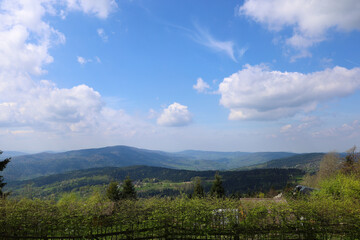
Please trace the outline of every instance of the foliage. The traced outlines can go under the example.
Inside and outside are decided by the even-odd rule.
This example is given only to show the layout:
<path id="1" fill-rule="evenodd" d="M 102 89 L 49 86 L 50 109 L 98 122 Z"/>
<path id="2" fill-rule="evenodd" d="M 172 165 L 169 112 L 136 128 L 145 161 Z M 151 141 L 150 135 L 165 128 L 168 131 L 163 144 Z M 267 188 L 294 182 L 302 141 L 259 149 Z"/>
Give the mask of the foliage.
<path id="1" fill-rule="evenodd" d="M 137 201 L 127 200 L 121 200 L 116 203 L 101 198 L 97 193 L 85 201 L 75 194 L 66 194 L 58 201 L 23 199 L 19 201 L 9 199 L 0 201 L 0 236 L 42 236 L 42 238 L 53 236 L 87 236 L 96 233 L 97 229 L 101 229 L 108 234 L 112 232 L 124 232 L 123 239 L 148 238 L 152 236 L 164 236 L 168 235 L 185 236 L 199 236 L 240 235 L 247 239 L 252 238 L 260 238 L 261 234 L 270 234 L 275 238 L 280 238 L 282 234 L 289 234 L 282 238 L 321 239 L 328 239 L 332 237 L 344 239 L 357 239 L 360 235 L 360 206 L 358 201 L 349 201 L 356 195 L 352 193 L 341 199 L 334 199 L 330 195 L 316 194 L 311 196 L 310 200 L 305 199 L 282 201 L 277 202 L 271 199 L 253 202 L 227 198 L 189 198 L 185 196 L 172 199 L 168 198 L 157 198 L 141 199 Z M 349 188 L 355 186 L 350 184 Z M 342 175 L 347 178 L 350 176 Z"/>
<path id="2" fill-rule="evenodd" d="M 2 181 L 4 180 L 3 176 L 0 175 L 0 198 L 4 197 L 8 194 L 2 192 L 2 188 L 6 185 L 6 183 Z M 5 169 L 7 164 L 10 162 L 11 158 L 7 158 L 1 161 L 0 162 L 0 172 L 4 170 Z M 0 155 L 4 152 L 0 151 Z"/>
<path id="3" fill-rule="evenodd" d="M 225 195 L 225 190 L 222 184 L 222 181 L 221 177 L 217 172 L 215 175 L 215 179 L 212 186 L 210 191 L 210 195 L 219 198 L 223 198 Z"/>
<path id="4" fill-rule="evenodd" d="M 336 176 L 340 173 L 348 175 L 352 175 L 356 174 L 356 175 L 360 176 L 360 153 L 356 152 L 356 148 L 355 146 L 347 151 L 347 154 L 342 160 L 338 154 L 334 152 L 331 152 L 325 155 L 320 163 L 319 171 L 315 174 L 306 174 L 303 180 L 302 184 L 311 187 L 322 187 L 322 182 L 337 179 Z M 341 180 L 341 177 L 337 178 Z"/>
<path id="5" fill-rule="evenodd" d="M 318 177 L 317 181 L 319 181 L 319 182 L 325 179 L 330 178 L 337 174 L 338 171 L 340 167 L 340 155 L 334 152 L 331 152 L 325 155 L 320 163 L 320 165 L 318 173 L 317 172 Z"/>
<path id="6" fill-rule="evenodd" d="M 304 177 L 303 181 L 302 182 L 303 185 L 315 188 L 319 186 L 319 183 L 326 179 L 330 178 L 336 175 L 339 171 L 341 166 L 340 161 L 340 157 L 337 153 L 333 152 L 332 152 L 325 154 L 320 163 L 319 170 L 317 173 L 313 174 L 307 173 Z"/>
<path id="7" fill-rule="evenodd" d="M 346 174 L 349 174 L 357 170 L 357 165 L 359 164 L 360 154 L 359 152 L 356 152 L 356 145 L 348 150 L 342 165 L 342 172 Z"/>
<path id="8" fill-rule="evenodd" d="M 351 175 L 340 173 L 335 177 L 327 179 L 321 182 L 320 187 L 320 191 L 316 192 L 316 196 L 321 198 L 333 200 L 338 200 L 345 201 L 349 200 L 360 203 L 360 181 L 358 176 L 354 174 L 349 174 Z"/>

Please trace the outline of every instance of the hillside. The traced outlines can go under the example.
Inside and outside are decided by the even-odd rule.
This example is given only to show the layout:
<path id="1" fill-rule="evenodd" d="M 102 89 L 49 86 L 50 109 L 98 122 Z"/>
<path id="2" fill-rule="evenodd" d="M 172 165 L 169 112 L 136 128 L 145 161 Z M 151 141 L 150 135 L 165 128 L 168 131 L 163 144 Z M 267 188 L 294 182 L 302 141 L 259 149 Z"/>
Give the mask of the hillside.
<path id="1" fill-rule="evenodd" d="M 243 169 L 248 169 L 269 168 L 295 168 L 303 170 L 307 172 L 316 172 L 319 168 L 320 163 L 325 153 L 308 153 L 304 154 L 300 154 L 288 157 L 277 159 L 271 160 L 265 163 L 260 164 L 252 165 L 248 167 L 240 168 Z"/>
<path id="2" fill-rule="evenodd" d="M 117 146 L 113 147 L 109 147 L 94 149 L 77 150 L 59 153 L 43 153 L 13 157 L 11 162 L 4 171 L 4 175 L 7 180 L 10 181 L 18 179 L 29 179 L 37 176 L 50 175 L 75 170 L 111 166 L 119 167 L 135 165 L 144 165 L 168 167 L 187 168 L 191 167 L 182 158 L 174 156 L 169 156 L 160 152 L 147 150 L 124 146 Z"/>
<path id="3" fill-rule="evenodd" d="M 43 153 L 28 155 L 17 156 L 13 157 L 11 162 L 3 172 L 6 181 L 24 180 L 36 177 L 67 172 L 75 170 L 104 167 L 121 167 L 138 165 L 142 165 L 192 170 L 226 170 L 251 165 L 255 163 L 262 163 L 277 158 L 294 155 L 293 153 L 275 152 L 250 153 L 234 152 L 215 152 L 193 151 L 188 151 L 177 153 L 172 153 L 142 149 L 125 146 L 115 146 L 93 149 L 87 149 L 56 153 Z"/>
<path id="4" fill-rule="evenodd" d="M 266 162 L 270 160 L 275 159 L 293 156 L 298 154 L 287 152 L 256 152 L 252 153 L 246 152 L 226 152 L 204 151 L 189 150 L 185 151 L 179 152 L 176 154 L 181 157 L 186 157 L 190 159 L 201 163 L 201 161 L 208 160 L 204 163 L 209 163 L 209 161 L 213 161 L 213 163 L 222 163 L 223 167 L 218 169 L 230 169 L 235 168 L 241 166 L 247 166 Z"/>
<path id="5" fill-rule="evenodd" d="M 75 171 L 22 181 L 9 182 L 5 189 L 12 192 L 12 196 L 25 195 L 31 193 L 31 197 L 46 197 L 72 191 L 86 193 L 97 187 L 103 188 L 112 181 L 123 181 L 128 175 L 136 184 L 143 196 L 150 196 L 162 194 L 175 195 L 185 192 L 192 192 L 192 180 L 196 177 L 201 177 L 204 183 L 205 190 L 209 191 L 210 186 L 216 171 L 201 171 L 179 170 L 159 167 L 139 166 L 133 166 L 131 167 L 117 168 L 113 167 L 99 168 Z M 288 182 L 292 182 L 302 176 L 304 172 L 297 169 L 257 169 L 246 171 L 221 171 L 219 172 L 223 179 L 223 185 L 228 194 L 235 193 L 243 193 L 263 191 L 266 192 L 272 187 L 276 189 L 283 189 Z"/>

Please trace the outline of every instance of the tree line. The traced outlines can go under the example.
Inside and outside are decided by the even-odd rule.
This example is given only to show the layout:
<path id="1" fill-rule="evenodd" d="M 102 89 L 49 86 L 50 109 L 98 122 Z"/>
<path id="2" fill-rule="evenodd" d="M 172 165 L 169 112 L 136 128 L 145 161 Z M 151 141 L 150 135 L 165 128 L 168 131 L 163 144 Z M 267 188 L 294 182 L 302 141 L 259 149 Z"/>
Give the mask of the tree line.
<path id="1" fill-rule="evenodd" d="M 112 181 L 108 186 L 106 190 L 106 197 L 112 201 L 119 201 L 124 199 L 137 200 L 137 194 L 134 186 L 129 176 L 128 175 L 122 184 L 120 184 L 116 181 Z M 209 192 L 210 196 L 218 198 L 225 198 L 225 190 L 223 186 L 223 182 L 221 177 L 217 171 L 214 177 L 215 179 Z M 196 177 L 194 187 L 193 194 L 192 192 L 191 197 L 198 198 L 202 198 L 206 196 L 206 194 L 202 185 L 200 177 Z"/>

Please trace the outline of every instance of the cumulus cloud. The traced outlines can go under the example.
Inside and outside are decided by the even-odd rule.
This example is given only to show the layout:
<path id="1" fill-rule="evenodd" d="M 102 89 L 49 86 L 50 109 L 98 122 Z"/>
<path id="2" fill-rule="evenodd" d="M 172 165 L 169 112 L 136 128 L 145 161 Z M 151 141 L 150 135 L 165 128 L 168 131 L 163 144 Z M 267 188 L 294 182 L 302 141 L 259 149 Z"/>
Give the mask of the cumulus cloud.
<path id="1" fill-rule="evenodd" d="M 225 107 L 230 109 L 229 120 L 273 120 L 293 116 L 297 113 L 315 110 L 318 103 L 337 97 L 343 97 L 351 94 L 360 88 L 360 68 L 347 69 L 339 66 L 312 73 L 306 74 L 295 72 L 289 72 L 271 71 L 265 66 L 256 65 L 258 66 L 245 65 L 243 69 L 227 78 L 219 85 L 219 92 L 221 95 L 220 103 Z"/>
<path id="2" fill-rule="evenodd" d="M 4 71 L 12 70 L 13 71 L 28 72 L 32 74 L 39 74 L 44 73 L 43 65 L 50 63 L 54 60 L 48 53 L 48 48 L 52 45 L 58 43 L 65 43 L 65 36 L 40 19 L 45 15 L 47 8 L 43 5 L 41 1 L 5 1 L 0 2 L 0 7 L 1 11 L 0 16 L 0 37 L 1 41 L 0 48 L 0 69 Z"/>
<path id="3" fill-rule="evenodd" d="M 286 44 L 296 49 L 300 50 L 299 57 L 306 57 L 311 55 L 307 49 L 315 44 L 325 40 L 329 30 L 344 31 L 360 30 L 360 2 L 357 0 L 346 0 L 342 1 L 334 0 L 321 0 L 317 1 L 307 0 L 274 0 L 270 1 L 266 0 L 247 0 L 243 5 L 238 8 L 238 14 L 247 16 L 255 21 L 265 25 L 272 31 L 279 31 L 290 26 L 293 30 L 293 35 L 286 39 Z"/>
<path id="4" fill-rule="evenodd" d="M 115 3 L 114 1 L 65 1 L 61 2 L 49 1 L 3 0 L 0 4 L 0 130 L 3 139 L 7 139 L 3 134 L 22 135 L 28 133 L 39 136 L 42 132 L 47 138 L 53 133 L 58 138 L 63 135 L 75 133 L 98 133 L 102 135 L 113 134 L 120 136 L 130 136 L 136 134 L 136 130 L 147 124 L 127 114 L 123 110 L 113 109 L 106 106 L 100 93 L 88 86 L 83 84 L 67 88 L 60 88 L 54 83 L 49 80 L 33 80 L 32 75 L 40 75 L 45 72 L 44 65 L 51 63 L 53 59 L 48 50 L 54 45 L 60 43 L 65 43 L 65 36 L 51 26 L 50 22 L 44 21 L 44 17 L 48 15 L 57 16 L 56 12 L 66 3 L 69 9 L 82 11 L 93 14 L 102 18 L 106 17 Z M 82 64 L 93 60 L 78 56 L 77 60 Z M 94 61 L 100 62 L 100 58 L 96 57 Z"/>
<path id="5" fill-rule="evenodd" d="M 158 119 L 157 118 L 157 123 L 162 126 L 176 127 L 188 125 L 192 120 L 191 114 L 188 109 L 188 107 L 175 102 L 166 108 L 165 108 Z"/>
<path id="6" fill-rule="evenodd" d="M 26 72 L 32 74 L 41 74 L 45 72 L 43 68 L 45 64 L 49 64 L 53 61 L 53 57 L 49 54 L 48 49 L 56 44 L 65 43 L 65 36 L 57 30 L 50 26 L 48 22 L 43 21 L 44 15 L 52 15 L 56 14 L 55 6 L 59 8 L 63 5 L 58 2 L 44 1 L 5 0 L 0 3 L 1 14 L 0 12 L 0 37 L 1 41 L 0 48 L 0 69 L 8 71 Z M 94 14 L 99 17 L 106 18 L 111 11 L 117 6 L 114 0 L 68 0 L 64 2 L 69 10 L 75 10 L 84 11 L 85 13 Z"/>
<path id="7" fill-rule="evenodd" d="M 204 81 L 203 80 L 202 78 L 198 78 L 197 81 L 198 82 L 194 85 L 193 86 L 193 87 L 196 91 L 200 93 L 204 92 L 211 87 Z"/>
<path id="8" fill-rule="evenodd" d="M 11 93 L 17 92 L 17 96 L 6 96 L 7 102 L 2 102 L 1 107 L 1 114 L 0 121 L 2 127 L 25 126 L 30 126 L 38 129 L 43 128 L 62 130 L 75 130 L 77 124 L 86 121 L 90 121 L 92 117 L 99 113 L 103 107 L 103 105 L 100 94 L 89 87 L 85 85 L 76 86 L 70 89 L 60 89 L 50 82 L 44 80 L 38 83 L 32 82 L 33 86 L 25 91 L 25 89 L 17 89 Z M 9 89 L 1 89 L 0 92 L 7 91 Z"/>

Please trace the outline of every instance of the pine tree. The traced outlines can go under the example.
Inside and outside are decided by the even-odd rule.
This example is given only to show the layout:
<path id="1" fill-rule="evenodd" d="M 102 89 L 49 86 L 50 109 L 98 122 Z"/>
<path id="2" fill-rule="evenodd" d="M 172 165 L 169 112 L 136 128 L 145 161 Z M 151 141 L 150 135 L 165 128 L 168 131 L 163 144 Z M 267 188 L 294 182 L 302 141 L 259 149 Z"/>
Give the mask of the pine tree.
<path id="1" fill-rule="evenodd" d="M 122 198 L 125 199 L 135 199 L 137 198 L 135 189 L 129 176 L 126 176 L 128 177 L 124 180 L 122 192 Z"/>
<path id="2" fill-rule="evenodd" d="M 198 176 L 195 181 L 193 196 L 193 197 L 197 197 L 200 198 L 204 197 L 204 190 L 201 184 L 201 180 Z"/>
<path id="3" fill-rule="evenodd" d="M 119 185 L 117 182 L 111 182 L 108 187 L 106 193 L 107 197 L 112 201 L 118 201 L 122 198 L 122 194 L 120 190 Z"/>
<path id="4" fill-rule="evenodd" d="M 225 190 L 222 185 L 222 183 L 221 176 L 217 173 L 215 175 L 215 181 L 214 181 L 210 191 L 211 196 L 218 197 L 216 198 L 221 198 L 225 197 Z"/>
<path id="5" fill-rule="evenodd" d="M 7 184 L 2 181 L 4 180 L 3 176 L 0 176 L 0 198 L 4 197 L 8 194 L 2 192 L 2 188 Z M 7 164 L 10 162 L 11 158 L 7 158 L 1 161 L 0 162 L 0 172 L 4 170 Z M 3 153 L 0 149 L 0 156 Z"/>

